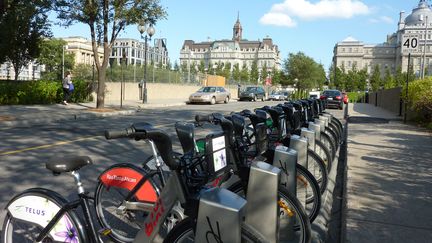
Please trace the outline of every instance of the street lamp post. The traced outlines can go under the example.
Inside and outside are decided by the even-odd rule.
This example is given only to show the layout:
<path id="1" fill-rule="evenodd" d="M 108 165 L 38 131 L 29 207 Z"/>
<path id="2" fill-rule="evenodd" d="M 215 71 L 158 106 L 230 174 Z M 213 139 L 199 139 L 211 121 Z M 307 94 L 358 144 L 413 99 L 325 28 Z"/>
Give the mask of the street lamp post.
<path id="1" fill-rule="evenodd" d="M 147 103 L 147 85 L 146 87 L 147 79 L 147 41 L 152 39 L 150 38 L 155 34 L 155 30 L 152 24 L 147 28 L 146 25 L 147 24 L 143 21 L 141 21 L 138 26 L 138 31 L 140 32 L 141 36 L 145 41 L 144 54 L 144 75 L 143 80 L 144 78 L 143 95 L 143 103 Z M 143 36 L 144 32 L 145 34 L 143 38 Z"/>
<path id="2" fill-rule="evenodd" d="M 426 14 L 425 19 L 425 33 L 424 38 L 423 55 L 421 75 L 421 78 L 424 79 L 425 75 L 426 56 L 426 48 L 427 40 L 428 22 L 428 17 Z M 420 15 L 420 20 L 423 21 L 423 15 Z"/>
<path id="3" fill-rule="evenodd" d="M 67 45 L 63 45 L 65 46 L 62 46 L 62 80 L 64 77 L 64 75 L 65 71 L 64 73 L 65 61 L 65 49 L 67 49 Z"/>

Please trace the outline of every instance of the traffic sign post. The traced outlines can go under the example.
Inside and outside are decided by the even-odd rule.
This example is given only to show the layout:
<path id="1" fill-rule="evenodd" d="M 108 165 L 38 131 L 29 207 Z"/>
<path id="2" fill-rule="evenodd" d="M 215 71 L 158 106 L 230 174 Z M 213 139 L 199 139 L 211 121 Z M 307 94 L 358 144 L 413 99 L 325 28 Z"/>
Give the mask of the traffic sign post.
<path id="1" fill-rule="evenodd" d="M 407 119 L 407 114 L 408 94 L 408 88 L 410 72 L 411 60 L 411 54 L 414 53 L 420 53 L 420 51 L 418 47 L 419 45 L 419 34 L 415 34 L 407 33 L 402 36 L 402 43 L 401 50 L 402 48 L 402 53 L 408 53 L 408 64 L 407 68 L 406 87 L 406 96 L 404 100 L 404 109 L 405 107 L 404 115 L 404 123 L 406 123 Z"/>

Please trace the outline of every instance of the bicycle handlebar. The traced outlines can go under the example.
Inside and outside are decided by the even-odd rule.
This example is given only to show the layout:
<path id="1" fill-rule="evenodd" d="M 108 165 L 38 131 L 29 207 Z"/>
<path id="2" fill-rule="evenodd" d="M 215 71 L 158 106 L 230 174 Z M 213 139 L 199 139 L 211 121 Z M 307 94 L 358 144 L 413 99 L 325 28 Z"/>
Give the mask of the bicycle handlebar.
<path id="1" fill-rule="evenodd" d="M 152 127 L 151 124 L 145 123 L 139 123 L 131 125 L 132 126 L 123 130 L 105 130 L 105 136 L 107 139 L 128 138 L 132 138 L 138 140 L 143 139 L 152 140 L 155 144 L 163 160 L 168 166 L 172 170 L 177 169 L 178 165 L 175 161 L 173 157 L 172 143 L 170 137 L 163 131 Z"/>
<path id="2" fill-rule="evenodd" d="M 130 128 L 127 128 L 123 130 L 106 130 L 105 133 L 105 138 L 109 140 L 110 139 L 124 138 L 128 138 L 129 136 L 135 132 L 134 129 Z"/>

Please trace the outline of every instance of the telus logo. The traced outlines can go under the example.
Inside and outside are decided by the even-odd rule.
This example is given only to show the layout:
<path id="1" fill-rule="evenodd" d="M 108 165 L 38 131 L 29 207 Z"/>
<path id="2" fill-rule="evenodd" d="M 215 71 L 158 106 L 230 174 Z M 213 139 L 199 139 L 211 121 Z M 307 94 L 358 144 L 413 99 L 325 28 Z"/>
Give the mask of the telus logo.
<path id="1" fill-rule="evenodd" d="M 108 180 L 123 181 L 134 183 L 137 181 L 135 178 L 131 178 L 124 176 L 120 176 L 107 174 L 107 176 L 106 176 Z"/>
<path id="2" fill-rule="evenodd" d="M 35 215 L 44 216 L 46 215 L 46 211 L 45 210 L 33 208 L 25 206 L 16 206 L 17 211 L 19 211 L 23 209 L 26 213 Z"/>

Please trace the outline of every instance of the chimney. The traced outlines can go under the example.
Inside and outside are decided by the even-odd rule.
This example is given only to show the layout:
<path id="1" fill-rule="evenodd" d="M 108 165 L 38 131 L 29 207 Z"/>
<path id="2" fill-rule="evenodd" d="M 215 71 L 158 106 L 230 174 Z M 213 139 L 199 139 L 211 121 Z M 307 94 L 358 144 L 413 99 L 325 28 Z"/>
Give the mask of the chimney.
<path id="1" fill-rule="evenodd" d="M 406 12 L 402 11 L 400 13 L 400 18 L 398 24 L 398 30 L 402 30 L 405 26 L 405 13 Z"/>

